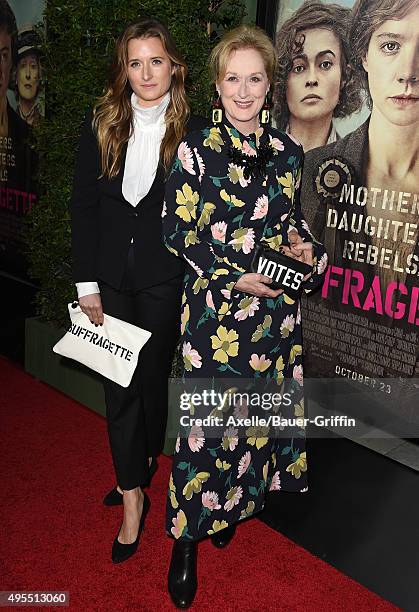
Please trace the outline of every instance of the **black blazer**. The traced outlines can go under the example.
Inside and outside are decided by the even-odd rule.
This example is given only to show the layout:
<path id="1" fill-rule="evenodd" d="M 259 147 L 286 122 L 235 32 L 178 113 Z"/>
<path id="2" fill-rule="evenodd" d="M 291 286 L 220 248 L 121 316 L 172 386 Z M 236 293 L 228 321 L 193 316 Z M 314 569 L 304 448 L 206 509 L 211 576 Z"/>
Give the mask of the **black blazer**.
<path id="1" fill-rule="evenodd" d="M 163 244 L 161 215 L 164 196 L 164 168 L 159 164 L 154 181 L 148 194 L 134 207 L 122 196 L 122 184 L 127 146 L 123 150 L 123 158 L 120 172 L 114 179 L 98 178 L 101 172 L 99 151 L 96 137 L 92 129 L 92 111 L 86 115 L 80 138 L 76 161 L 71 207 L 73 274 L 74 282 L 102 281 L 116 289 L 120 289 L 123 282 L 131 240 L 134 239 L 134 263 L 137 276 L 136 290 L 162 283 L 184 273 L 184 261 L 170 253 Z M 186 130 L 191 131 L 206 128 L 208 120 L 193 115 L 189 120 Z"/>

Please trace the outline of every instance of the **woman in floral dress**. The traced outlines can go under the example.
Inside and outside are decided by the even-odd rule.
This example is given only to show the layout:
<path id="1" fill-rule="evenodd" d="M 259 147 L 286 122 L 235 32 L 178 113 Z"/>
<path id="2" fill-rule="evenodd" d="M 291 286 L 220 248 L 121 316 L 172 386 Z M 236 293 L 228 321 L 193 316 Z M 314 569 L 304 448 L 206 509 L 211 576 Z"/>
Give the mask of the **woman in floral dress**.
<path id="1" fill-rule="evenodd" d="M 300 210 L 299 193 L 303 153 L 301 145 L 285 134 L 258 121 L 272 79 L 275 62 L 275 53 L 271 42 L 264 32 L 254 27 L 242 26 L 224 36 L 213 52 L 210 62 L 223 110 L 223 122 L 191 134 L 181 143 L 166 189 L 166 198 L 162 214 L 166 246 L 189 264 L 184 280 L 181 325 L 185 380 L 200 378 L 216 387 L 226 378 L 260 383 L 260 379 L 280 390 L 285 379 L 291 379 L 289 387 L 292 400 L 287 413 L 282 406 L 280 412 L 289 416 L 303 416 L 301 322 L 299 301 L 269 287 L 270 277 L 248 272 L 256 245 L 260 242 L 312 266 L 312 272 L 305 278 L 304 289 L 309 292 L 320 284 L 327 258 L 322 246 L 314 241 Z M 187 607 L 192 601 L 197 588 L 196 573 L 197 540 L 209 535 L 216 546 L 222 547 L 232 538 L 237 522 L 261 511 L 269 490 L 305 491 L 307 487 L 304 429 L 296 427 L 291 440 L 277 435 L 272 427 L 255 425 L 247 427 L 219 426 L 218 438 L 204 426 L 192 425 L 177 440 L 170 483 L 167 510 L 167 532 L 175 538 L 169 575 L 169 591 L 176 606 Z M 250 417 L 254 408 L 241 404 L 234 408 L 235 416 Z"/>

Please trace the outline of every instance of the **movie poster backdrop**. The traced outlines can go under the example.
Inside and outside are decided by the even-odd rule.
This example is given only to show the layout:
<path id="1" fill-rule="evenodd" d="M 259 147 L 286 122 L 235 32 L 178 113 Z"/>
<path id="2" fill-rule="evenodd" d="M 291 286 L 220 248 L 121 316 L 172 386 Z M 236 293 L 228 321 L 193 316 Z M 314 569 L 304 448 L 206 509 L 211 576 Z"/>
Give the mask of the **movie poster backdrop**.
<path id="1" fill-rule="evenodd" d="M 35 26 L 41 21 L 45 0 L 0 0 L 0 48 L 1 56 L 0 101 L 0 271 L 26 278 L 27 272 L 27 264 L 24 254 L 24 216 L 36 205 L 37 197 L 36 173 L 37 169 L 37 156 L 30 144 L 31 129 L 44 118 L 44 93 L 42 85 L 40 39 Z"/>
<path id="2" fill-rule="evenodd" d="M 356 400 L 366 410 L 373 410 L 370 399 L 374 395 L 375 407 L 388 408 L 410 423 L 419 423 L 418 349 L 419 345 L 419 250 L 418 246 L 419 190 L 418 152 L 419 144 L 419 4 L 413 0 L 368 0 L 361 0 L 353 9 L 352 2 L 341 2 L 354 26 L 349 41 L 354 70 L 338 81 L 343 69 L 337 54 L 338 37 L 331 32 L 305 29 L 304 43 L 297 49 L 291 72 L 284 86 L 287 103 L 285 111 L 280 102 L 274 112 L 281 127 L 300 139 L 306 151 L 301 193 L 302 208 L 313 234 L 325 244 L 329 259 L 323 290 L 303 301 L 305 360 L 305 377 L 345 379 L 347 387 L 360 390 Z M 300 19 L 305 23 L 311 9 L 314 23 L 318 23 L 320 2 L 281 2 L 277 30 L 277 41 L 284 39 L 279 33 Z M 355 99 L 339 114 L 333 110 L 346 97 L 355 95 L 354 86 L 364 93 L 361 109 Z M 329 390 L 326 399 L 338 407 L 340 398 Z"/>

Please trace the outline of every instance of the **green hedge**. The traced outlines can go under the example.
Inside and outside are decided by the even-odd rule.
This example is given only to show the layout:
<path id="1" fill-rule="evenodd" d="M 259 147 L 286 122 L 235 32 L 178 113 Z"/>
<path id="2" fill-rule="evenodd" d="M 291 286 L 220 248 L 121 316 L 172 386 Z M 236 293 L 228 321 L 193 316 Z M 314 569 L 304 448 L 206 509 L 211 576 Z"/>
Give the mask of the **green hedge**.
<path id="1" fill-rule="evenodd" d="M 207 73 L 206 62 L 211 49 L 223 31 L 239 24 L 245 15 L 245 2 L 241 0 L 206 1 L 200 0 L 151 0 L 140 2 L 132 0 L 48 0 L 45 12 L 47 35 L 44 45 L 43 72 L 46 83 L 47 99 L 47 117 L 35 132 L 35 146 L 40 154 L 40 199 L 29 218 L 28 239 L 28 252 L 32 276 L 38 280 L 41 288 L 37 296 L 37 313 L 47 320 L 60 325 L 65 324 L 68 316 L 65 304 L 76 297 L 71 277 L 70 226 L 68 209 L 73 177 L 74 159 L 81 123 L 86 110 L 103 90 L 115 40 L 127 22 L 138 16 L 154 16 L 163 20 L 168 26 L 187 62 L 190 72 L 188 91 L 193 111 L 208 116 L 211 93 Z"/>

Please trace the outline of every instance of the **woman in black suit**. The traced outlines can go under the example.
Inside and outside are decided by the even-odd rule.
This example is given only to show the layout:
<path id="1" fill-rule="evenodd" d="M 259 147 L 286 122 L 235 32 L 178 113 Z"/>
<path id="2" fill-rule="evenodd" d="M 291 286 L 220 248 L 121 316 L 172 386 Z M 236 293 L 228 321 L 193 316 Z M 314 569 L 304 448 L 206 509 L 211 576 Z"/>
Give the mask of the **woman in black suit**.
<path id="1" fill-rule="evenodd" d="M 156 466 L 155 459 L 162 449 L 167 418 L 167 380 L 178 339 L 183 268 L 179 259 L 167 251 L 163 244 L 161 219 L 165 176 L 178 145 L 187 130 L 197 129 L 206 123 L 199 118 L 190 118 L 184 86 L 187 68 L 165 26 L 155 19 L 143 18 L 130 24 L 118 39 L 107 90 L 86 117 L 79 143 L 71 208 L 73 269 L 80 307 L 94 324 L 103 324 L 103 312 L 152 331 L 151 337 L 142 350 L 131 384 L 126 389 L 105 378 L 104 383 L 109 439 L 118 484 L 104 499 L 105 505 L 124 504 L 123 522 L 113 544 L 112 558 L 115 563 L 123 561 L 135 553 L 150 501 L 143 488 L 148 485 Z"/>

